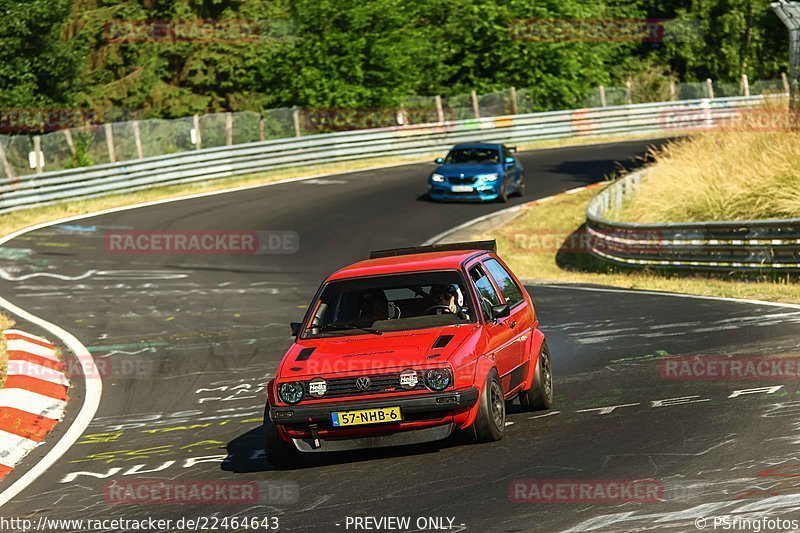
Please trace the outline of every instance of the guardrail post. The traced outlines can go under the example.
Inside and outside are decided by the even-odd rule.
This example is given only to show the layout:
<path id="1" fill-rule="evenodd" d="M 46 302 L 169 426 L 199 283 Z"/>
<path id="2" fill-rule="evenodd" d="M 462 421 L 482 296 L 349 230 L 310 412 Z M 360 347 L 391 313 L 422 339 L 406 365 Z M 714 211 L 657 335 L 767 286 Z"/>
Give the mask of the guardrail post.
<path id="1" fill-rule="evenodd" d="M 477 119 L 481 118 L 480 117 L 480 113 L 478 99 L 477 94 L 475 90 L 472 90 L 471 93 L 472 102 L 474 117 Z"/>
<path id="2" fill-rule="evenodd" d="M 43 171 L 43 155 L 41 149 L 41 136 L 37 135 L 33 137 L 34 145 L 34 158 L 36 173 L 40 175 Z"/>
<path id="3" fill-rule="evenodd" d="M 265 139 L 265 119 L 263 114 L 259 114 L 259 140 L 263 142 Z"/>
<path id="4" fill-rule="evenodd" d="M 440 95 L 436 95 L 435 100 L 437 115 L 438 120 L 440 123 L 445 121 L 444 112 L 443 110 L 442 99 Z"/>
<path id="5" fill-rule="evenodd" d="M 628 105 L 632 105 L 632 81 L 629 77 L 626 81 L 626 102 Z"/>
<path id="6" fill-rule="evenodd" d="M 134 139 L 138 158 L 141 159 L 143 158 L 143 150 L 139 122 L 135 120 L 132 124 L 134 135 Z"/>
<path id="7" fill-rule="evenodd" d="M 599 85 L 598 88 L 600 99 L 601 107 L 607 107 L 607 103 L 605 89 L 604 85 Z"/>
<path id="8" fill-rule="evenodd" d="M 105 123 L 104 126 L 105 135 L 109 160 L 112 163 L 116 162 L 114 142 L 113 143 L 113 138 L 112 123 Z"/>
<path id="9" fill-rule="evenodd" d="M 67 144 L 73 157 L 76 156 L 76 151 L 70 129 L 65 129 L 63 131 L 65 138 Z"/>
<path id="10" fill-rule="evenodd" d="M 295 133 L 295 137 L 301 137 L 300 119 L 299 115 L 299 111 L 297 108 L 293 108 L 293 120 Z"/>
<path id="11" fill-rule="evenodd" d="M 517 95 L 516 88 L 512 86 L 510 89 L 511 110 L 511 114 L 514 115 L 518 114 L 518 110 Z"/>
<path id="12" fill-rule="evenodd" d="M 233 117 L 231 112 L 226 112 L 226 120 L 225 124 L 226 132 L 226 146 L 233 146 Z"/>
<path id="13" fill-rule="evenodd" d="M 744 96 L 748 97 L 750 96 L 750 92 L 748 76 L 746 74 L 742 74 L 742 79 L 741 84 L 742 88 L 742 92 Z"/>
<path id="14" fill-rule="evenodd" d="M 7 159 L 5 151 L 1 141 L 0 143 L 0 162 L 2 162 L 3 169 L 6 176 L 10 180 L 14 180 L 15 176 L 13 169 Z"/>
<path id="15" fill-rule="evenodd" d="M 713 84 L 712 80 L 708 77 L 706 80 L 706 85 L 707 95 L 709 99 L 714 99 L 714 95 Z"/>
<path id="16" fill-rule="evenodd" d="M 195 114 L 193 117 L 193 123 L 194 139 L 195 149 L 200 151 L 201 147 L 201 133 L 199 120 L 199 116 Z"/>

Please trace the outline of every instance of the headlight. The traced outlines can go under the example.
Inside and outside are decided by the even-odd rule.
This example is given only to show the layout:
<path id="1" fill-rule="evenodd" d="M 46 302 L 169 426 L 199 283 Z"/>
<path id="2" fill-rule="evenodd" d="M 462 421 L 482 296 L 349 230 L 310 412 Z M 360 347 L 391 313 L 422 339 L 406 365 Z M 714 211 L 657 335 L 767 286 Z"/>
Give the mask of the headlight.
<path id="1" fill-rule="evenodd" d="M 315 398 L 321 398 L 326 394 L 327 390 L 327 383 L 324 379 L 320 378 L 313 378 L 309 383 L 308 389 L 309 391 L 309 395 Z"/>
<path id="2" fill-rule="evenodd" d="M 443 175 L 437 173 L 433 173 L 431 176 L 431 180 L 434 182 L 441 183 L 445 181 L 445 179 Z"/>
<path id="3" fill-rule="evenodd" d="M 298 404 L 302 399 L 304 394 L 302 384 L 298 382 L 289 382 L 287 383 L 282 383 L 279 388 L 279 396 L 282 401 L 289 404 Z"/>
<path id="4" fill-rule="evenodd" d="M 492 173 L 490 174 L 483 174 L 476 176 L 477 179 L 481 179 L 485 181 L 489 181 L 491 182 L 496 181 L 500 178 L 498 173 Z"/>
<path id="5" fill-rule="evenodd" d="M 450 370 L 445 368 L 438 369 L 433 369 L 425 371 L 425 383 L 428 388 L 435 391 L 441 391 L 448 387 L 452 382 L 452 376 Z"/>
<path id="6" fill-rule="evenodd" d="M 399 376 L 399 382 L 402 388 L 409 390 L 416 388 L 419 380 L 416 370 L 408 369 L 401 372 Z"/>

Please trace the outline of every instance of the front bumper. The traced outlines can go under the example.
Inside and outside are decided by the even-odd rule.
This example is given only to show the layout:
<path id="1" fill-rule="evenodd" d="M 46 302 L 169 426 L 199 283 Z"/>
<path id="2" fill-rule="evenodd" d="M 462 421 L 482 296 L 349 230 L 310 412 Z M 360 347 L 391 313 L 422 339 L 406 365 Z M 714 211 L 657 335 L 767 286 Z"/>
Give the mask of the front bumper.
<path id="1" fill-rule="evenodd" d="M 355 400 L 339 402 L 285 407 L 270 407 L 269 416 L 276 424 L 288 425 L 299 424 L 305 425 L 312 424 L 330 424 L 332 412 L 399 406 L 404 416 L 412 414 L 440 414 L 470 408 L 478 401 L 479 391 L 475 386 L 467 389 L 374 400 Z M 380 425 L 360 427 L 372 427 L 379 431 Z"/>
<path id="2" fill-rule="evenodd" d="M 429 195 L 432 200 L 443 201 L 491 201 L 496 200 L 499 196 L 500 185 L 494 183 L 486 184 L 477 183 L 474 190 L 470 192 L 452 192 L 450 185 L 445 183 L 433 183 L 429 184 Z"/>

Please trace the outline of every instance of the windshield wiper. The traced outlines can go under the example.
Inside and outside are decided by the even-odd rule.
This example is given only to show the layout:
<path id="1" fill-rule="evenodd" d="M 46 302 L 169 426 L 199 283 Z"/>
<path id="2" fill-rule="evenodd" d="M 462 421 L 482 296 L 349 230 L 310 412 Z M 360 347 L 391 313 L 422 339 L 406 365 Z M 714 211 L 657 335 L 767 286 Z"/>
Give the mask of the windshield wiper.
<path id="1" fill-rule="evenodd" d="M 355 324 L 349 323 L 330 323 L 322 326 L 321 330 L 352 330 L 356 329 L 372 334 L 378 335 L 382 335 L 384 333 L 379 330 L 371 328 L 359 326 Z"/>

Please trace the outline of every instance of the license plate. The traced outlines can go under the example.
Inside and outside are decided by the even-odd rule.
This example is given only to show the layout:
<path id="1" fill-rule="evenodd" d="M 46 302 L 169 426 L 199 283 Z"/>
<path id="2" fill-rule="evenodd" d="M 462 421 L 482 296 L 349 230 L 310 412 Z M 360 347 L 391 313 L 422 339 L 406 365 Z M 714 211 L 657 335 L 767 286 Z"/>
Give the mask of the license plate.
<path id="1" fill-rule="evenodd" d="M 331 413 L 333 427 L 395 422 L 402 421 L 402 416 L 400 407 L 388 407 L 384 408 L 369 409 Z"/>
<path id="2" fill-rule="evenodd" d="M 452 192 L 473 192 L 474 188 L 472 186 L 466 185 L 453 185 L 451 188 Z"/>

